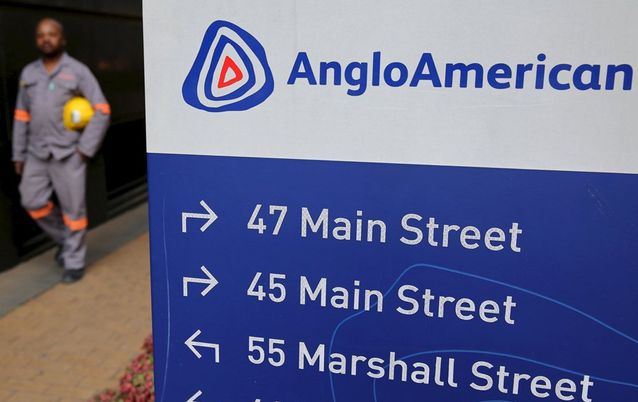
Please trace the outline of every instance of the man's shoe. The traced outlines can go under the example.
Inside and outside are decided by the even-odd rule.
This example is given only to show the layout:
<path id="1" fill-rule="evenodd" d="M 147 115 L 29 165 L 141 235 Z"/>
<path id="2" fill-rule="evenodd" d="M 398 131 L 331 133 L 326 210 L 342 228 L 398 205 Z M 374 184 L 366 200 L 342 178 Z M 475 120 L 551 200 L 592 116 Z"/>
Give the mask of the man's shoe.
<path id="1" fill-rule="evenodd" d="M 63 251 L 63 246 L 61 245 L 59 245 L 54 257 L 55 261 L 59 267 L 65 268 L 64 267 L 64 260 L 62 255 Z"/>
<path id="2" fill-rule="evenodd" d="M 62 278 L 62 282 L 68 284 L 70 284 L 79 281 L 84 275 L 85 268 L 81 268 L 79 269 L 65 269 Z"/>

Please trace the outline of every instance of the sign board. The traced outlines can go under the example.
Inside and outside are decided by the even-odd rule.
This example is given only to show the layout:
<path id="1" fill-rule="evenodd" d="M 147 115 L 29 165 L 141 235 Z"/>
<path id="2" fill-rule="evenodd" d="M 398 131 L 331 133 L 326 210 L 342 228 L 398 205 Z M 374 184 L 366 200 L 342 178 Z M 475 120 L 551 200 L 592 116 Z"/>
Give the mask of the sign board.
<path id="1" fill-rule="evenodd" d="M 591 0 L 479 1 L 198 1 L 158 0 L 144 3 L 144 18 L 156 394 L 158 401 L 342 402 L 363 401 L 558 401 L 609 402 L 638 400 L 638 133 L 638 49 L 635 44 L 638 9 L 632 2 Z"/>

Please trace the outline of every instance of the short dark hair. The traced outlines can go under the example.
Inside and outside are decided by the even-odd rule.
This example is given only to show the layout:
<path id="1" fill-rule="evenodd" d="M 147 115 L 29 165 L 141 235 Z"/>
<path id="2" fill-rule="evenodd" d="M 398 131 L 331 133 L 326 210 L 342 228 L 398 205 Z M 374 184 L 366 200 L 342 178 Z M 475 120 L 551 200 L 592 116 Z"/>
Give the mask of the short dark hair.
<path id="1" fill-rule="evenodd" d="M 53 23 L 53 24 L 58 26 L 60 30 L 60 32 L 64 37 L 64 27 L 62 23 L 58 20 L 50 17 L 45 17 L 38 21 L 36 28 L 41 24 L 45 22 Z"/>

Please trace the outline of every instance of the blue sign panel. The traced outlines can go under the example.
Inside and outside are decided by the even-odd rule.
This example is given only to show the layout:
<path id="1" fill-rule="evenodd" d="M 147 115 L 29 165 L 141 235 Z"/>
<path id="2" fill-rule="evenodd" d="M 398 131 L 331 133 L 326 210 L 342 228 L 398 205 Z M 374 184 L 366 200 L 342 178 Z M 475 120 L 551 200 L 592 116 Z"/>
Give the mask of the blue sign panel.
<path id="1" fill-rule="evenodd" d="M 149 154 L 153 306 L 157 399 L 161 401 L 260 401 L 264 402 L 435 401 L 473 402 L 572 401 L 638 401 L 638 322 L 636 318 L 638 271 L 638 179 L 637 175 L 315 161 L 160 154 Z"/>
<path id="2" fill-rule="evenodd" d="M 638 134 L 636 76 L 638 52 L 630 38 L 638 36 L 638 8 L 630 2 L 591 0 L 510 0 L 501 2 L 410 0 L 293 2 L 278 0 L 264 2 L 156 0 L 144 3 L 146 82 L 156 399 L 161 402 L 526 402 L 547 401 L 638 402 L 638 246 Z"/>

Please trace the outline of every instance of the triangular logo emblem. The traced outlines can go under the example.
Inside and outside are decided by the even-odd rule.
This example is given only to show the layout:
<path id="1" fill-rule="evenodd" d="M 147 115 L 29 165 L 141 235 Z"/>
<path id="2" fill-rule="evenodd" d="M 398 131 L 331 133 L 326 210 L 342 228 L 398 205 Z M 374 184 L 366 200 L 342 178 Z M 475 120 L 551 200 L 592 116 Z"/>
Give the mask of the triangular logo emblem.
<path id="1" fill-rule="evenodd" d="M 241 111 L 250 109 L 262 103 L 273 93 L 274 87 L 273 76 L 263 47 L 256 38 L 238 26 L 227 21 L 218 20 L 213 22 L 207 29 L 194 62 L 182 86 L 182 94 L 185 102 L 193 107 L 210 112 Z"/>
<path id="2" fill-rule="evenodd" d="M 220 73 L 218 84 L 218 88 L 224 88 L 234 84 L 242 80 L 243 74 L 241 70 L 232 58 L 226 56 L 222 66 L 221 75 Z"/>

